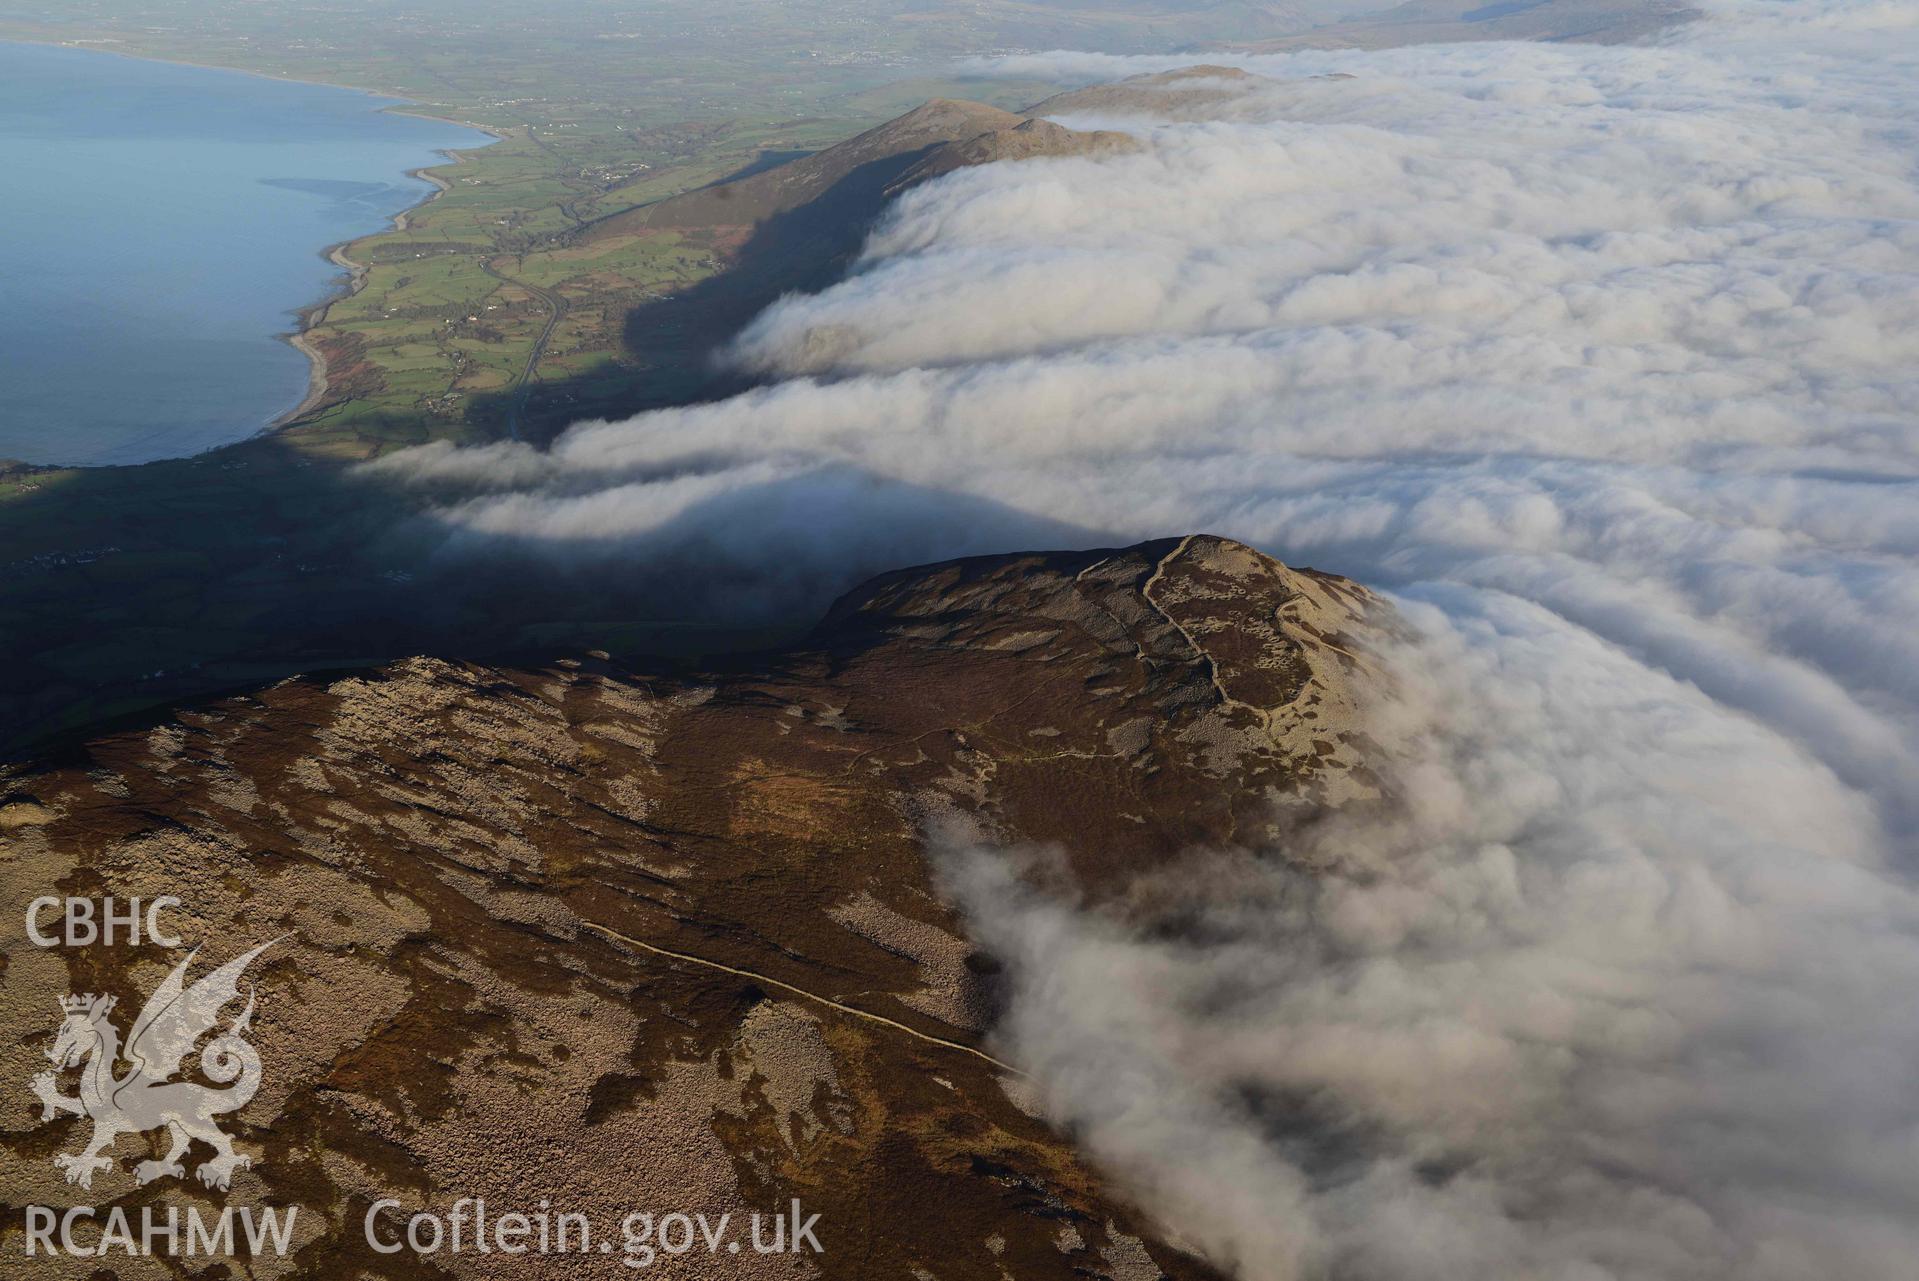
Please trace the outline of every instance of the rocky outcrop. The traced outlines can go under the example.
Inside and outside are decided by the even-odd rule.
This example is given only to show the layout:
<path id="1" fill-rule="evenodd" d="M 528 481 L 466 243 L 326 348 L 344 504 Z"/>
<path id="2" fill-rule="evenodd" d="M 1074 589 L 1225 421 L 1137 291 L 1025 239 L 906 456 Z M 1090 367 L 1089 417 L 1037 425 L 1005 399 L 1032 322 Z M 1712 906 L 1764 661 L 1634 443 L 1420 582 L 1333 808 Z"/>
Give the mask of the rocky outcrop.
<path id="1" fill-rule="evenodd" d="M 228 1128 L 255 1166 L 237 1172 L 227 1202 L 302 1205 L 295 1254 L 251 1262 L 258 1276 L 535 1275 L 553 1259 L 372 1253 L 360 1223 L 381 1197 L 444 1213 L 457 1197 L 484 1197 L 495 1213 L 549 1202 L 614 1225 L 630 1209 L 742 1212 L 802 1201 L 826 1250 L 781 1265 L 698 1251 L 673 1261 L 677 1276 L 993 1277 L 1210 1276 L 1112 1194 L 1038 1114 L 1028 1082 L 992 1055 L 993 968 L 936 892 L 922 844 L 929 823 L 959 817 L 988 840 L 1056 842 L 1092 893 L 1184 846 L 1272 835 L 1301 812 L 1371 791 L 1359 718 L 1385 609 L 1360 586 L 1198 536 L 1118 550 L 980 558 L 890 574 L 851 593 L 799 647 L 703 675 L 628 672 L 591 657 L 526 671 L 417 659 L 346 678 L 291 680 L 93 742 L 70 759 L 0 776 L 0 862 L 13 921 L 38 894 L 182 900 L 166 922 L 209 965 L 279 937 L 252 972 L 264 1086 Z M 84 1119 L 41 1120 L 24 1084 L 45 1065 L 65 992 L 114 994 L 129 1019 L 181 954 L 155 945 L 37 949 L 12 934 L 0 979 L 9 1095 L 0 1150 L 10 1233 L 24 1204 L 184 1204 L 206 1194 L 186 1180 L 135 1187 L 130 1167 L 160 1149 L 126 1137 L 89 1193 L 66 1186 L 50 1158 L 82 1144 Z M 163 1260 L 114 1259 L 121 1277 L 168 1275 Z"/>

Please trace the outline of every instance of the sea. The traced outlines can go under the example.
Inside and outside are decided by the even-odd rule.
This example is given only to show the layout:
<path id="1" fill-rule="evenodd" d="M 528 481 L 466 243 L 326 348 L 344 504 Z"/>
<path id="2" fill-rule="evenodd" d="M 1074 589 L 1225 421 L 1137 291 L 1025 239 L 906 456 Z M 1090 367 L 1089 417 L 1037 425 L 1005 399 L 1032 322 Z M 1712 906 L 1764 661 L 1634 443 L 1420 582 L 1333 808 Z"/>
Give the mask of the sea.
<path id="1" fill-rule="evenodd" d="M 343 273 L 324 257 L 327 247 L 378 230 L 433 190 L 407 171 L 443 162 L 445 149 L 482 147 L 491 136 L 463 126 L 396 113 L 399 101 L 343 89 L 76 49 L 0 42 L 0 459 L 67 465 L 127 464 L 195 454 L 255 434 L 303 400 L 309 377 L 308 360 L 279 337 L 297 329 L 297 312 L 340 286 Z"/>

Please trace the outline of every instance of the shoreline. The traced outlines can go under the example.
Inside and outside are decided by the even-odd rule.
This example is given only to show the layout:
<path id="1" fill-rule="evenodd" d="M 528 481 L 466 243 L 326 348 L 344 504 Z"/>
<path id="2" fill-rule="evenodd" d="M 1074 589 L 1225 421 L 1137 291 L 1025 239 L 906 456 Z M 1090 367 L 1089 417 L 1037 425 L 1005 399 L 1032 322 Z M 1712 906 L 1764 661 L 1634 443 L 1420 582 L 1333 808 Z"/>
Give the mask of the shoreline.
<path id="1" fill-rule="evenodd" d="M 356 294 L 364 284 L 368 268 L 347 256 L 347 250 L 360 241 L 386 232 L 377 230 L 324 246 L 317 253 L 346 272 L 347 279 L 316 301 L 295 308 L 295 328 L 269 336 L 294 348 L 309 361 L 308 386 L 296 405 L 267 419 L 255 432 L 232 443 L 244 443 L 277 433 L 319 407 L 330 390 L 328 361 L 309 334 L 323 322 L 333 305 Z M 469 128 L 499 142 L 511 136 L 492 127 L 422 108 L 421 104 L 386 91 L 276 73 L 135 52 L 88 43 L 0 36 L 0 42 L 92 53 L 337 90 L 372 97 L 384 103 L 380 111 Z M 453 187 L 430 170 L 469 163 L 464 153 L 481 147 L 437 150 L 443 161 L 403 171 L 403 177 L 427 182 L 433 189 L 390 217 L 392 231 L 406 231 L 412 216 Z"/>
<path id="2" fill-rule="evenodd" d="M 420 108 L 421 104 L 392 92 L 329 81 L 150 53 L 142 53 L 85 42 L 21 37 L 0 34 L 0 43 L 7 43 L 105 54 L 124 58 L 260 78 L 285 83 L 309 85 L 359 94 L 385 100 L 392 105 L 383 109 L 398 115 L 407 115 L 459 125 L 503 139 L 508 136 L 494 127 Z"/>
<path id="3" fill-rule="evenodd" d="M 295 310 L 296 326 L 292 331 L 273 335 L 304 355 L 310 364 L 307 390 L 297 404 L 269 420 L 246 440 L 254 440 L 270 435 L 296 423 L 321 405 L 330 390 L 328 359 L 309 335 L 324 323 L 332 306 L 357 294 L 364 285 L 369 268 L 346 255 L 349 249 L 361 241 L 386 232 L 377 231 L 325 246 L 320 255 L 346 272 L 348 278 L 321 299 Z M 405 171 L 404 176 L 428 182 L 434 190 L 390 217 L 392 231 L 406 231 L 414 214 L 452 189 L 452 184 L 430 172 L 443 165 L 435 164 Z M 469 163 L 462 151 L 442 150 L 443 164 L 455 166 Z M 498 142 L 508 136 L 488 129 L 482 129 Z"/>
<path id="4" fill-rule="evenodd" d="M 309 363 L 309 376 L 306 390 L 296 405 L 272 418 L 246 440 L 251 440 L 275 433 L 318 407 L 330 389 L 328 364 L 325 354 L 307 335 L 325 320 L 332 305 L 357 293 L 364 280 L 366 267 L 346 257 L 343 250 L 360 239 L 338 242 L 322 251 L 323 256 L 346 271 L 349 279 L 320 301 L 300 308 L 295 312 L 297 323 L 295 330 L 273 335 L 306 357 Z"/>

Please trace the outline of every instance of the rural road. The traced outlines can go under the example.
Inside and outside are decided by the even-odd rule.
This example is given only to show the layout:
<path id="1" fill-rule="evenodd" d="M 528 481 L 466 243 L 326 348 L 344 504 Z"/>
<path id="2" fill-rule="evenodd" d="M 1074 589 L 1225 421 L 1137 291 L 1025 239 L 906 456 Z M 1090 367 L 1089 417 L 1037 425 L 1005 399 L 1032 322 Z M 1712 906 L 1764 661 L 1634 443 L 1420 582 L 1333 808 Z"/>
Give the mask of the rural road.
<path id="1" fill-rule="evenodd" d="M 548 308 L 549 316 L 513 386 L 513 398 L 508 413 L 507 425 L 511 439 L 520 440 L 519 421 L 532 388 L 532 379 L 549 340 L 567 311 L 567 302 L 558 293 L 502 273 L 488 262 L 481 265 L 489 276 L 524 290 L 541 301 Z"/>

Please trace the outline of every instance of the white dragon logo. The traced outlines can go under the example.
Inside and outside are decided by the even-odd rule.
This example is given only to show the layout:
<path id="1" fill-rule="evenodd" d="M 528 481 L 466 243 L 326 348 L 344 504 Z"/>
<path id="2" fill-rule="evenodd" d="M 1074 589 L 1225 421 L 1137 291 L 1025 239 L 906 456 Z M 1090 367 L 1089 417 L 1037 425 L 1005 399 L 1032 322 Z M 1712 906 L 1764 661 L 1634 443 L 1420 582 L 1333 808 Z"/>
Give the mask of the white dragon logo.
<path id="1" fill-rule="evenodd" d="M 233 1172 L 253 1164 L 215 1124 L 214 1118 L 241 1108 L 256 1094 L 262 1077 L 259 1054 L 245 1038 L 255 1004 L 250 988 L 245 1010 L 200 1055 L 201 1070 L 222 1089 L 187 1081 L 170 1081 L 193 1046 L 214 1027 L 221 1009 L 238 996 L 238 980 L 248 964 L 277 939 L 254 948 L 185 988 L 184 975 L 196 952 L 181 961 L 147 1000 L 122 1051 L 118 1032 L 107 1017 L 115 1004 L 113 996 L 75 995 L 60 999 L 65 1018 L 48 1056 L 62 1071 L 84 1064 L 77 1097 L 58 1094 L 55 1072 L 41 1072 L 31 1084 L 43 1106 L 42 1123 L 65 1111 L 91 1118 L 95 1127 L 84 1151 L 54 1157 L 69 1182 L 89 1189 L 96 1171 L 114 1168 L 114 1161 L 102 1155 L 122 1135 L 168 1127 L 172 1146 L 163 1159 L 139 1162 L 134 1175 L 141 1186 L 161 1177 L 185 1177 L 180 1158 L 195 1138 L 212 1146 L 218 1155 L 197 1165 L 196 1177 L 206 1186 L 228 1189 Z M 129 1069 L 115 1077 L 116 1063 L 123 1058 Z"/>

